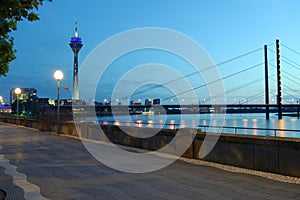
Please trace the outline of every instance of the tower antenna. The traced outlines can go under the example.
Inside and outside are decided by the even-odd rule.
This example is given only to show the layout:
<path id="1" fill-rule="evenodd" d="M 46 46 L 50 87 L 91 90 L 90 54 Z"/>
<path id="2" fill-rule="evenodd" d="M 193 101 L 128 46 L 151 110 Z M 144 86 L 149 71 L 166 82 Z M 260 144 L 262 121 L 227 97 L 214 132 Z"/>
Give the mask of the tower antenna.
<path id="1" fill-rule="evenodd" d="M 78 35 L 78 22 L 79 21 L 75 20 L 75 36 L 77 39 Z"/>

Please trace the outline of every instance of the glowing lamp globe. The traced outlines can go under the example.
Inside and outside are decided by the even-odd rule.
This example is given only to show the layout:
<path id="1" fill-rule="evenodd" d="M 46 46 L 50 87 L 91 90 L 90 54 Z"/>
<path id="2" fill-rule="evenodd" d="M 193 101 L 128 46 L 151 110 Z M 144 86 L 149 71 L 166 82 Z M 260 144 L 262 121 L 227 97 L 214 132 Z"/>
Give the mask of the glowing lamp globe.
<path id="1" fill-rule="evenodd" d="M 56 72 L 55 70 L 54 77 L 55 79 L 59 81 L 63 79 L 63 72 L 59 70 L 57 70 Z"/>
<path id="2" fill-rule="evenodd" d="M 15 94 L 19 95 L 21 93 L 21 89 L 19 88 L 15 88 L 14 93 L 15 91 Z"/>

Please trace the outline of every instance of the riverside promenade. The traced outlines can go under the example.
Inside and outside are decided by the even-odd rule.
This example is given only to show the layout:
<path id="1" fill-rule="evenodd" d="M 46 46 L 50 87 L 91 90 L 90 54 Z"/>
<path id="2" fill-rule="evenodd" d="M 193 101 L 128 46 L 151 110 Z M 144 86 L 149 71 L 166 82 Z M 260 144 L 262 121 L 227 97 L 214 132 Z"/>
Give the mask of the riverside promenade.
<path id="1" fill-rule="evenodd" d="M 300 199 L 300 182 L 298 178 L 289 177 L 247 170 L 194 160 L 186 159 L 180 159 L 169 166 L 157 171 L 149 173 L 133 174 L 120 172 L 107 167 L 95 159 L 85 148 L 79 139 L 64 136 L 49 132 L 43 132 L 10 124 L 0 123 L 0 200 L 2 191 L 6 192 L 6 199 L 71 199 L 82 199 L 86 200 L 93 199 L 144 199 L 259 199 Z"/>

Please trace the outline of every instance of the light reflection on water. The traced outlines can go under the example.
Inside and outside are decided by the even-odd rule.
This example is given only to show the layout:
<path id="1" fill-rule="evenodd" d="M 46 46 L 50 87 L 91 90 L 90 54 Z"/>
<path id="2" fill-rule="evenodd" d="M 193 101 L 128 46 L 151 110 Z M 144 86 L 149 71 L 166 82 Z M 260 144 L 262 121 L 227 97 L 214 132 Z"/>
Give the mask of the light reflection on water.
<path id="1" fill-rule="evenodd" d="M 265 119 L 265 114 L 226 114 L 225 118 L 224 127 L 222 132 L 227 133 L 234 134 L 235 132 L 239 134 L 257 135 L 270 136 L 275 136 L 275 130 L 259 130 L 255 129 L 255 128 L 295 130 L 300 130 L 300 120 L 295 117 L 286 117 L 280 120 L 278 120 L 275 114 L 268 120 Z M 112 117 L 114 116 L 109 116 L 99 117 L 98 119 L 100 123 L 109 124 L 114 124 L 119 125 L 140 127 L 159 128 L 167 128 L 171 129 L 188 127 L 193 128 L 197 128 L 197 122 L 195 120 L 195 115 L 185 115 L 144 115 L 122 116 Z M 200 114 L 199 126 L 214 126 L 220 124 L 215 120 L 211 119 L 212 114 Z M 276 131 L 276 135 L 282 137 L 289 137 L 300 138 L 300 132 L 286 131 Z M 254 129 L 243 129 L 225 128 L 227 127 L 235 127 L 252 128 Z M 203 127 L 200 129 L 204 130 Z"/>
<path id="2" fill-rule="evenodd" d="M 281 120 L 283 119 L 279 120 L 278 119 L 278 124 L 280 129 L 284 129 L 285 125 L 284 126 L 285 122 L 284 124 L 285 120 Z M 279 136 L 284 137 L 285 136 L 283 131 L 279 131 L 278 134 L 279 132 Z"/>

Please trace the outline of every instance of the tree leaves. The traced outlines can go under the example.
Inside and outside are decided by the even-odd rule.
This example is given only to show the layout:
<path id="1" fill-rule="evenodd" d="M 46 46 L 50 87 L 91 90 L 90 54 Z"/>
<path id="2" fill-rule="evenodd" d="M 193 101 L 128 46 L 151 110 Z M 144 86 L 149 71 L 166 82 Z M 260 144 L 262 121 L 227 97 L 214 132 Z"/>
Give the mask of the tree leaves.
<path id="1" fill-rule="evenodd" d="M 35 11 L 39 9 L 39 6 L 43 5 L 43 1 L 47 1 L 51 2 L 53 0 L 0 0 L 0 76 L 6 76 L 9 70 L 9 65 L 12 61 L 16 59 L 15 55 L 16 51 L 14 48 L 13 37 L 8 34 L 13 31 L 17 30 L 17 23 L 23 20 L 34 21 L 39 20 L 39 16 Z"/>
<path id="2" fill-rule="evenodd" d="M 28 14 L 28 20 L 31 21 L 39 20 L 39 18 L 37 14 L 32 12 Z"/>

